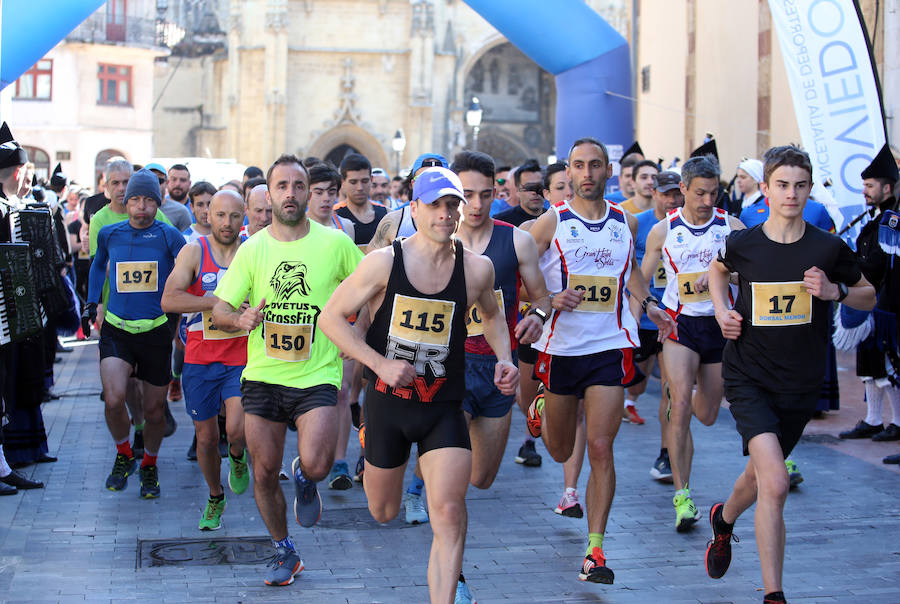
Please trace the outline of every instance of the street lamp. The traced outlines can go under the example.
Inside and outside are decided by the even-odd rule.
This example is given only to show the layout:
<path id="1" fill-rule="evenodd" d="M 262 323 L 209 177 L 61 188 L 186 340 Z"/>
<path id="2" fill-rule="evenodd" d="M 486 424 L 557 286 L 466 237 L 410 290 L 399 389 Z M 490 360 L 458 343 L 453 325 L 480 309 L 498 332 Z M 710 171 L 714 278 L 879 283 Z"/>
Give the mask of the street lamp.
<path id="1" fill-rule="evenodd" d="M 471 102 L 466 112 L 466 121 L 468 125 L 473 128 L 473 150 L 477 152 L 478 144 L 478 135 L 482 121 L 483 111 L 477 97 L 472 97 Z"/>
<path id="2" fill-rule="evenodd" d="M 400 160 L 402 152 L 405 150 L 406 144 L 406 140 L 402 130 L 397 130 L 391 142 L 392 148 L 395 153 L 395 175 L 400 173 Z"/>

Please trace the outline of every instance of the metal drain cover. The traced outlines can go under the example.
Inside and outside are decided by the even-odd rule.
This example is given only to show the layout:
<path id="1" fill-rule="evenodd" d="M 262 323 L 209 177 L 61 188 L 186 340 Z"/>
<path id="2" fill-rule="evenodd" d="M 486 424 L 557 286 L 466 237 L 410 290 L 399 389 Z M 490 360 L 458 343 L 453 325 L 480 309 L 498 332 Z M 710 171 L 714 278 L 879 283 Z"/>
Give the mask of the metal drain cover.
<path id="1" fill-rule="evenodd" d="M 335 530 L 348 530 L 357 531 L 374 530 L 411 528 L 415 526 L 406 524 L 403 519 L 404 510 L 401 508 L 397 518 L 388 523 L 382 524 L 377 523 L 372 517 L 368 507 L 347 507 L 343 508 L 326 508 L 315 528 L 323 528 Z"/>
<path id="2" fill-rule="evenodd" d="M 265 563 L 275 554 L 270 537 L 238 537 L 236 538 L 143 540 L 138 540 L 137 567 L 239 565 L 253 565 Z"/>
<path id="3" fill-rule="evenodd" d="M 819 444 L 836 444 L 842 442 L 839 438 L 829 434 L 810 434 L 806 435 L 802 435 L 800 439 L 803 442 L 807 442 Z"/>

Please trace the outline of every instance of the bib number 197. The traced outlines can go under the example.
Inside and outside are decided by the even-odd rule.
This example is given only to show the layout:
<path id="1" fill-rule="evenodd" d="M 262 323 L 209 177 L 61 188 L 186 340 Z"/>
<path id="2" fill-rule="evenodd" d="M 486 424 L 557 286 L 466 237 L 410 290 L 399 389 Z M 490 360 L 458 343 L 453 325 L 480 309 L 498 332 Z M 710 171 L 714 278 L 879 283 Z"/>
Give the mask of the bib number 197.
<path id="1" fill-rule="evenodd" d="M 120 293 L 158 292 L 158 265 L 157 261 L 149 261 L 145 262 L 133 261 L 128 262 L 117 262 L 115 266 L 116 280 L 116 291 Z"/>

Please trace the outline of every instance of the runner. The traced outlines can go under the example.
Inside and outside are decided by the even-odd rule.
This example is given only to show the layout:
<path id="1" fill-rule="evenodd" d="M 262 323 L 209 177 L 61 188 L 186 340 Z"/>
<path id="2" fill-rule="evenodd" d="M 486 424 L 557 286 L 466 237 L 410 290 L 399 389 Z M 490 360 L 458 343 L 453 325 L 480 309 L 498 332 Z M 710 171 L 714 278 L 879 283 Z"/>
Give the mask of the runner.
<path id="1" fill-rule="evenodd" d="M 637 324 L 625 304 L 625 287 L 642 302 L 642 307 L 660 328 L 660 338 L 667 337 L 675 323 L 650 294 L 634 259 L 632 249 L 637 220 L 603 198 L 605 185 L 612 172 L 606 147 L 594 138 L 577 139 L 569 152 L 569 173 L 575 193 L 573 201 L 559 203 L 537 221 L 531 231 L 541 253 L 540 264 L 551 293 L 554 311 L 550 320 L 545 324 L 541 339 L 533 345 L 540 351 L 535 372 L 545 387 L 544 405 L 533 404 L 528 417 L 537 434 L 542 430 L 545 445 L 555 460 L 562 463 L 572 455 L 579 397 L 584 399 L 589 459 L 592 467 L 586 494 L 589 534 L 589 543 L 579 576 L 579 580 L 611 584 L 615 574 L 608 568 L 602 546 L 607 520 L 616 485 L 612 444 L 621 422 L 624 388 L 637 378 L 632 349 L 638 345 Z"/>
<path id="2" fill-rule="evenodd" d="M 285 517 L 285 502 L 278 475 L 284 448 L 286 425 L 296 426 L 299 456 L 291 464 L 296 491 L 294 514 L 300 526 L 311 527 L 317 523 L 323 509 L 315 482 L 324 479 L 332 466 L 337 430 L 335 405 L 341 378 L 341 366 L 337 348 L 318 330 L 317 317 L 339 282 L 351 273 L 362 255 L 346 236 L 307 219 L 306 210 L 309 196 L 308 173 L 298 158 L 283 154 L 270 168 L 266 176 L 274 218 L 272 225 L 243 242 L 215 291 L 218 300 L 213 311 L 213 323 L 224 331 L 249 330 L 247 367 L 243 370 L 241 392 L 245 418 L 245 436 L 253 464 L 255 501 L 274 543 L 276 554 L 265 580 L 267 585 L 289 585 L 304 566 L 288 533 Z M 241 308 L 246 299 L 250 306 Z"/>
<path id="3" fill-rule="evenodd" d="M 267 186 L 264 184 L 254 186 L 249 192 L 246 205 L 247 219 L 247 224 L 242 227 L 241 234 L 242 238 L 247 238 L 264 229 L 272 223 L 272 207 Z"/>
<path id="4" fill-rule="evenodd" d="M 196 241 L 201 237 L 211 235 L 211 227 L 209 215 L 210 201 L 217 191 L 211 183 L 205 181 L 201 181 L 192 185 L 188 194 L 190 210 L 196 221 L 187 229 L 182 233 L 188 243 L 192 243 Z"/>
<path id="5" fill-rule="evenodd" d="M 162 201 L 158 180 L 151 171 L 144 169 L 132 175 L 124 195 L 127 222 L 110 225 L 100 230 L 96 239 L 96 253 L 91 267 L 88 300 L 82 316 L 82 327 L 86 336 L 90 334 L 90 323 L 96 321 L 98 305 L 107 282 L 107 270 L 113 281 L 109 289 L 105 317 L 100 332 L 100 371 L 104 394 L 106 421 L 117 450 L 113 469 L 106 482 L 106 489 L 119 491 L 127 487 L 127 477 L 135 471 L 135 454 L 129 442 L 130 424 L 124 401 L 129 378 L 133 374 L 141 383 L 144 423 L 144 454 L 140 470 L 141 498 L 156 498 L 160 496 L 157 459 L 166 424 L 164 409 L 170 376 L 172 334 L 160 305 L 162 286 L 172 270 L 176 256 L 185 243 L 182 235 L 170 225 L 155 219 Z M 113 207 L 112 203 L 95 215 L 91 228 L 101 223 L 103 213 Z"/>
<path id="6" fill-rule="evenodd" d="M 854 254 L 842 240 L 804 221 L 802 212 L 811 188 L 812 166 L 808 155 L 794 146 L 774 147 L 765 153 L 765 179 L 761 186 L 769 201 L 770 215 L 764 224 L 731 234 L 709 271 L 709 285 L 716 318 L 724 337 L 728 339 L 723 358 L 725 393 L 743 443 L 743 454 L 751 457 L 725 503 L 716 503 L 709 512 L 714 537 L 706 549 L 706 569 L 711 578 L 722 578 L 730 563 L 733 526 L 739 516 L 756 501 L 755 526 L 766 604 L 786 602 L 782 586 L 785 537 L 783 510 L 790 484 L 784 460 L 795 446 L 814 411 L 824 377 L 826 345 L 831 317 L 829 301 L 837 301 L 857 309 L 871 310 L 875 303 L 874 288 L 863 278 Z M 740 292 L 733 310 L 730 306 L 729 274 L 738 274 Z"/>
<path id="7" fill-rule="evenodd" d="M 676 492 L 673 499 L 676 515 L 675 527 L 678 532 L 687 531 L 701 516 L 690 495 L 689 484 L 694 449 L 690 428 L 692 414 L 707 427 L 715 422 L 722 400 L 722 352 L 725 342 L 716 324 L 707 281 L 707 268 L 732 230 L 743 229 L 743 224 L 724 210 L 714 207 L 719 193 L 720 166 L 712 155 L 690 158 L 682 167 L 680 189 L 684 197 L 684 206 L 671 212 L 649 231 L 643 273 L 648 278 L 658 270 L 656 258 L 662 255 L 666 271 L 666 284 L 663 303 L 678 325 L 677 333 L 664 342 L 663 348 L 668 380 L 662 390 L 668 398 L 666 438 Z M 696 381 L 696 393 L 691 393 Z"/>
<path id="8" fill-rule="evenodd" d="M 226 497 L 221 482 L 220 432 L 218 417 L 222 404 L 226 409 L 226 429 L 229 446 L 228 454 L 230 469 L 227 483 L 235 494 L 242 494 L 249 486 L 249 472 L 244 444 L 243 415 L 240 398 L 240 374 L 246 364 L 247 348 L 247 332 L 222 332 L 212 321 L 211 313 L 217 299 L 212 293 L 233 258 L 240 244 L 239 232 L 244 216 L 244 205 L 239 195 L 232 191 L 223 191 L 215 194 L 202 212 L 208 216 L 212 232 L 183 247 L 167 281 L 161 302 L 164 312 L 187 313 L 187 342 L 184 361 L 183 380 L 186 409 L 194 424 L 197 442 L 196 448 L 199 465 L 209 488 L 209 497 L 199 524 L 200 530 L 219 530 Z"/>
<path id="9" fill-rule="evenodd" d="M 343 181 L 341 189 L 346 196 L 348 202 L 336 210 L 337 215 L 351 221 L 354 226 L 354 240 L 361 250 L 365 250 L 375 233 L 379 223 L 388 211 L 385 206 L 370 199 L 372 168 L 368 159 L 360 154 L 354 153 L 347 155 L 341 162 L 339 170 Z"/>
<path id="10" fill-rule="evenodd" d="M 428 570 L 429 591 L 432 602 L 451 602 L 463 584 L 460 575 L 467 525 L 465 495 L 471 475 L 472 453 L 462 405 L 465 389 L 463 381 L 455 378 L 465 370 L 466 310 L 476 303 L 481 307 L 485 338 L 497 357 L 493 381 L 502 394 L 512 395 L 518 381 L 518 371 L 511 359 L 508 331 L 495 300 L 493 267 L 488 259 L 465 250 L 453 237 L 459 218 L 458 203 L 466 202 L 458 176 L 444 168 L 429 168 L 415 179 L 412 210 L 420 230 L 402 242 L 394 241 L 390 250 L 381 250 L 368 255 L 349 279 L 338 288 L 320 319 L 325 332 L 345 352 L 370 369 L 365 411 L 367 429 L 365 487 L 370 511 L 377 522 L 389 522 L 400 510 L 403 478 L 412 442 L 416 443 L 427 489 L 434 536 Z M 346 321 L 363 303 L 373 316 L 365 342 Z"/>
<path id="11" fill-rule="evenodd" d="M 467 249 L 484 255 L 492 261 L 495 273 L 494 291 L 506 318 L 514 364 L 518 341 L 526 346 L 534 342 L 540 335 L 550 310 L 548 292 L 538 265 L 537 249 L 532 238 L 523 231 L 488 215 L 494 196 L 494 162 L 487 154 L 464 150 L 455 156 L 451 169 L 460 177 L 466 202 L 463 206 L 457 235 Z M 494 384 L 494 371 L 497 361 L 483 335 L 482 310 L 475 304 L 467 317 L 466 362 L 466 392 L 463 403 L 472 445 L 472 486 L 483 489 L 489 488 L 497 474 L 508 439 L 512 406 L 516 396 L 502 394 Z M 530 312 L 517 324 L 518 288 L 520 278 L 532 302 Z"/>

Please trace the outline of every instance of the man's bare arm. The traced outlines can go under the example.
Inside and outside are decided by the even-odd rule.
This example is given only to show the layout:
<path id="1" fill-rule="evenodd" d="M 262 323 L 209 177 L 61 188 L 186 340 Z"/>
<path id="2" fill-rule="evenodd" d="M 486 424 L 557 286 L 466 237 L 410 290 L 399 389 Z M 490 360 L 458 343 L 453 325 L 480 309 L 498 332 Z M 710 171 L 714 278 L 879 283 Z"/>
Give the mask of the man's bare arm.
<path id="1" fill-rule="evenodd" d="M 162 311 L 169 313 L 188 313 L 208 311 L 212 310 L 217 299 L 209 296 L 196 296 L 186 291 L 195 278 L 201 260 L 201 250 L 198 243 L 192 243 L 183 247 L 176 258 L 176 262 L 166 282 L 161 301 Z"/>
<path id="2" fill-rule="evenodd" d="M 378 225 L 375 233 L 366 250 L 367 254 L 375 250 L 389 246 L 398 233 L 400 219 L 402 214 L 402 210 L 394 210 L 385 215 Z"/>

